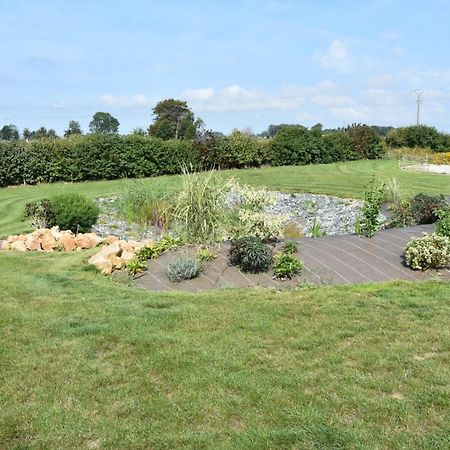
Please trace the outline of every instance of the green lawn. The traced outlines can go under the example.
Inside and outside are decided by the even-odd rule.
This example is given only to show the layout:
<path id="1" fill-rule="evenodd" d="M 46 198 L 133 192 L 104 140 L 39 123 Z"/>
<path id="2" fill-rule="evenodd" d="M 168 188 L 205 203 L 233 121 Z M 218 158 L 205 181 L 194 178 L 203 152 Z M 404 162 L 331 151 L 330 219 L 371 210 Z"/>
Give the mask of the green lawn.
<path id="1" fill-rule="evenodd" d="M 257 186 L 265 185 L 271 189 L 289 192 L 308 192 L 328 194 L 344 197 L 362 198 L 365 186 L 374 172 L 382 180 L 393 176 L 397 177 L 404 194 L 421 192 L 450 194 L 450 177 L 445 175 L 405 172 L 400 169 L 397 161 L 389 160 L 365 161 L 352 162 L 321 165 L 278 167 L 255 169 L 224 171 L 222 175 L 226 177 L 233 176 L 245 183 Z M 90 182 L 71 184 L 47 184 L 36 186 L 23 186 L 0 189 L 0 238 L 12 233 L 30 230 L 28 224 L 22 221 L 24 206 L 26 202 L 50 196 L 55 193 L 66 191 L 75 191 L 84 193 L 90 196 L 109 196 L 119 193 L 126 184 L 126 180 Z M 168 189 L 173 189 L 177 187 L 180 179 L 176 176 L 157 178 L 167 185 Z M 148 181 L 154 182 L 155 178 Z"/>
<path id="2" fill-rule="evenodd" d="M 360 286 L 309 288 L 281 293 L 269 290 L 226 290 L 203 294 L 153 293 L 127 286 L 123 280 L 104 278 L 82 264 L 91 252 L 68 254 L 36 254 L 1 253 L 0 304 L 0 449 L 295 449 L 442 449 L 450 447 L 450 284 L 436 282 L 379 284 Z"/>

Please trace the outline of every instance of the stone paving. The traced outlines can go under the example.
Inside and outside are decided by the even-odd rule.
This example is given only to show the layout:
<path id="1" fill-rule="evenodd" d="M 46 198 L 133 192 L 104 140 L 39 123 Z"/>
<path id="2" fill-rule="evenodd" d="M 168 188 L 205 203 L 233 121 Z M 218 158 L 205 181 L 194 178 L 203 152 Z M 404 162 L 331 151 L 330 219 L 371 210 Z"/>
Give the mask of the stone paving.
<path id="1" fill-rule="evenodd" d="M 300 275 L 291 280 L 283 282 L 272 278 L 272 273 L 252 275 L 243 273 L 235 267 L 229 266 L 227 256 L 229 244 L 223 244 L 217 251 L 218 258 L 205 264 L 203 273 L 196 279 L 173 283 L 168 280 L 166 273 L 167 264 L 176 257 L 177 252 L 168 252 L 157 259 L 149 261 L 148 270 L 136 280 L 141 287 L 156 291 L 171 291 L 178 290 L 194 292 L 215 289 L 260 286 L 274 287 L 278 289 L 298 286 L 305 284 L 330 284 L 363 283 L 394 280 L 418 281 L 428 279 L 439 279 L 450 280 L 450 271 L 446 269 L 437 271 L 414 271 L 404 266 L 402 257 L 407 242 L 414 236 L 421 236 L 424 232 L 432 233 L 434 225 L 423 225 L 414 227 L 391 229 L 378 232 L 373 238 L 364 238 L 354 235 L 346 235 L 317 238 L 303 238 L 298 240 L 298 251 L 296 256 L 306 264 Z M 275 251 L 281 246 L 277 244 Z"/>

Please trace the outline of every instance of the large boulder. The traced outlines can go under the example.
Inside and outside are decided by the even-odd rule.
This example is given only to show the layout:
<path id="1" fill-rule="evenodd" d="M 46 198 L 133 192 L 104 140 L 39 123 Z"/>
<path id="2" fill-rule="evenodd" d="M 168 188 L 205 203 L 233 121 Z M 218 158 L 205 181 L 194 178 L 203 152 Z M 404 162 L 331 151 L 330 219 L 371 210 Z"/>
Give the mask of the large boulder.
<path id="1" fill-rule="evenodd" d="M 77 246 L 76 241 L 74 237 L 70 235 L 64 235 L 58 240 L 59 244 L 63 246 L 64 250 L 67 252 L 71 252 L 77 248 Z"/>
<path id="2" fill-rule="evenodd" d="M 4 250 L 10 250 L 11 248 L 11 244 L 6 240 L 2 242 L 1 249 Z"/>
<path id="3" fill-rule="evenodd" d="M 116 257 L 120 257 L 123 251 L 119 241 L 117 241 L 107 246 L 102 248 L 98 253 L 94 255 L 88 260 L 89 264 L 93 265 L 104 274 L 111 274 L 117 261 Z"/>
<path id="4" fill-rule="evenodd" d="M 40 251 L 41 249 L 41 247 L 40 240 L 32 235 L 33 234 L 29 234 L 26 238 L 25 243 L 27 250 L 32 251 Z"/>
<path id="5" fill-rule="evenodd" d="M 80 233 L 75 238 L 76 246 L 81 248 L 84 249 L 88 249 L 93 248 L 100 244 L 103 240 L 103 239 L 98 236 L 94 233 L 88 233 L 84 234 Z"/>
<path id="6" fill-rule="evenodd" d="M 107 244 L 111 244 L 120 240 L 119 239 L 117 236 L 112 235 L 108 235 L 104 240 L 105 243 Z"/>
<path id="7" fill-rule="evenodd" d="M 49 252 L 54 251 L 58 246 L 58 244 L 56 240 L 52 234 L 50 230 L 46 230 L 46 232 L 42 235 L 41 240 L 41 246 L 44 251 Z"/>
<path id="8" fill-rule="evenodd" d="M 20 240 L 16 240 L 10 244 L 10 248 L 13 250 L 24 252 L 28 251 L 24 241 Z"/>

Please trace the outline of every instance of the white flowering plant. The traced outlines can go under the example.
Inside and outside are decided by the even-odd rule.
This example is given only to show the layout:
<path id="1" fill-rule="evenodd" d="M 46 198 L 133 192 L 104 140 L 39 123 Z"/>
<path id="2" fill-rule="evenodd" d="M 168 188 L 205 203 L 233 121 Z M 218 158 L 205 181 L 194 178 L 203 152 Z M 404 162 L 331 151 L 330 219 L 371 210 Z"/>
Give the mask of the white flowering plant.
<path id="1" fill-rule="evenodd" d="M 450 267 L 450 238 L 433 233 L 422 237 L 414 238 L 407 244 L 405 252 L 405 259 L 406 263 L 411 269 L 418 270 L 425 270 L 431 268 L 439 269 L 440 268 Z"/>

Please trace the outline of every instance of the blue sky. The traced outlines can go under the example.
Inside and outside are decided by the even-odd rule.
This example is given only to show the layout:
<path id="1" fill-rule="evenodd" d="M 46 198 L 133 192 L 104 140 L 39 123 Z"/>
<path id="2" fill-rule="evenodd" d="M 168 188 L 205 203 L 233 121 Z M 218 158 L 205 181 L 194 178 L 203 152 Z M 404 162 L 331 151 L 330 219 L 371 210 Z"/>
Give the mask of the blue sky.
<path id="1" fill-rule="evenodd" d="M 126 133 L 138 126 L 146 127 L 152 122 L 151 109 L 158 100 L 170 97 L 186 99 L 196 114 L 204 119 L 208 128 L 225 132 L 250 127 L 257 133 L 272 123 L 300 123 L 309 127 L 320 121 L 327 128 L 355 122 L 400 126 L 415 123 L 415 100 L 413 91 L 420 88 L 425 90 L 421 121 L 450 133 L 450 59 L 448 55 L 450 4 L 445 0 L 424 1 L 380 0 L 369 1 L 317 0 L 311 1 L 205 0 L 51 1 L 0 1 L 0 125 L 10 123 L 34 129 L 42 125 L 62 133 L 70 119 L 79 120 L 85 131 L 94 111 L 109 111 L 120 120 L 120 131 Z"/>

